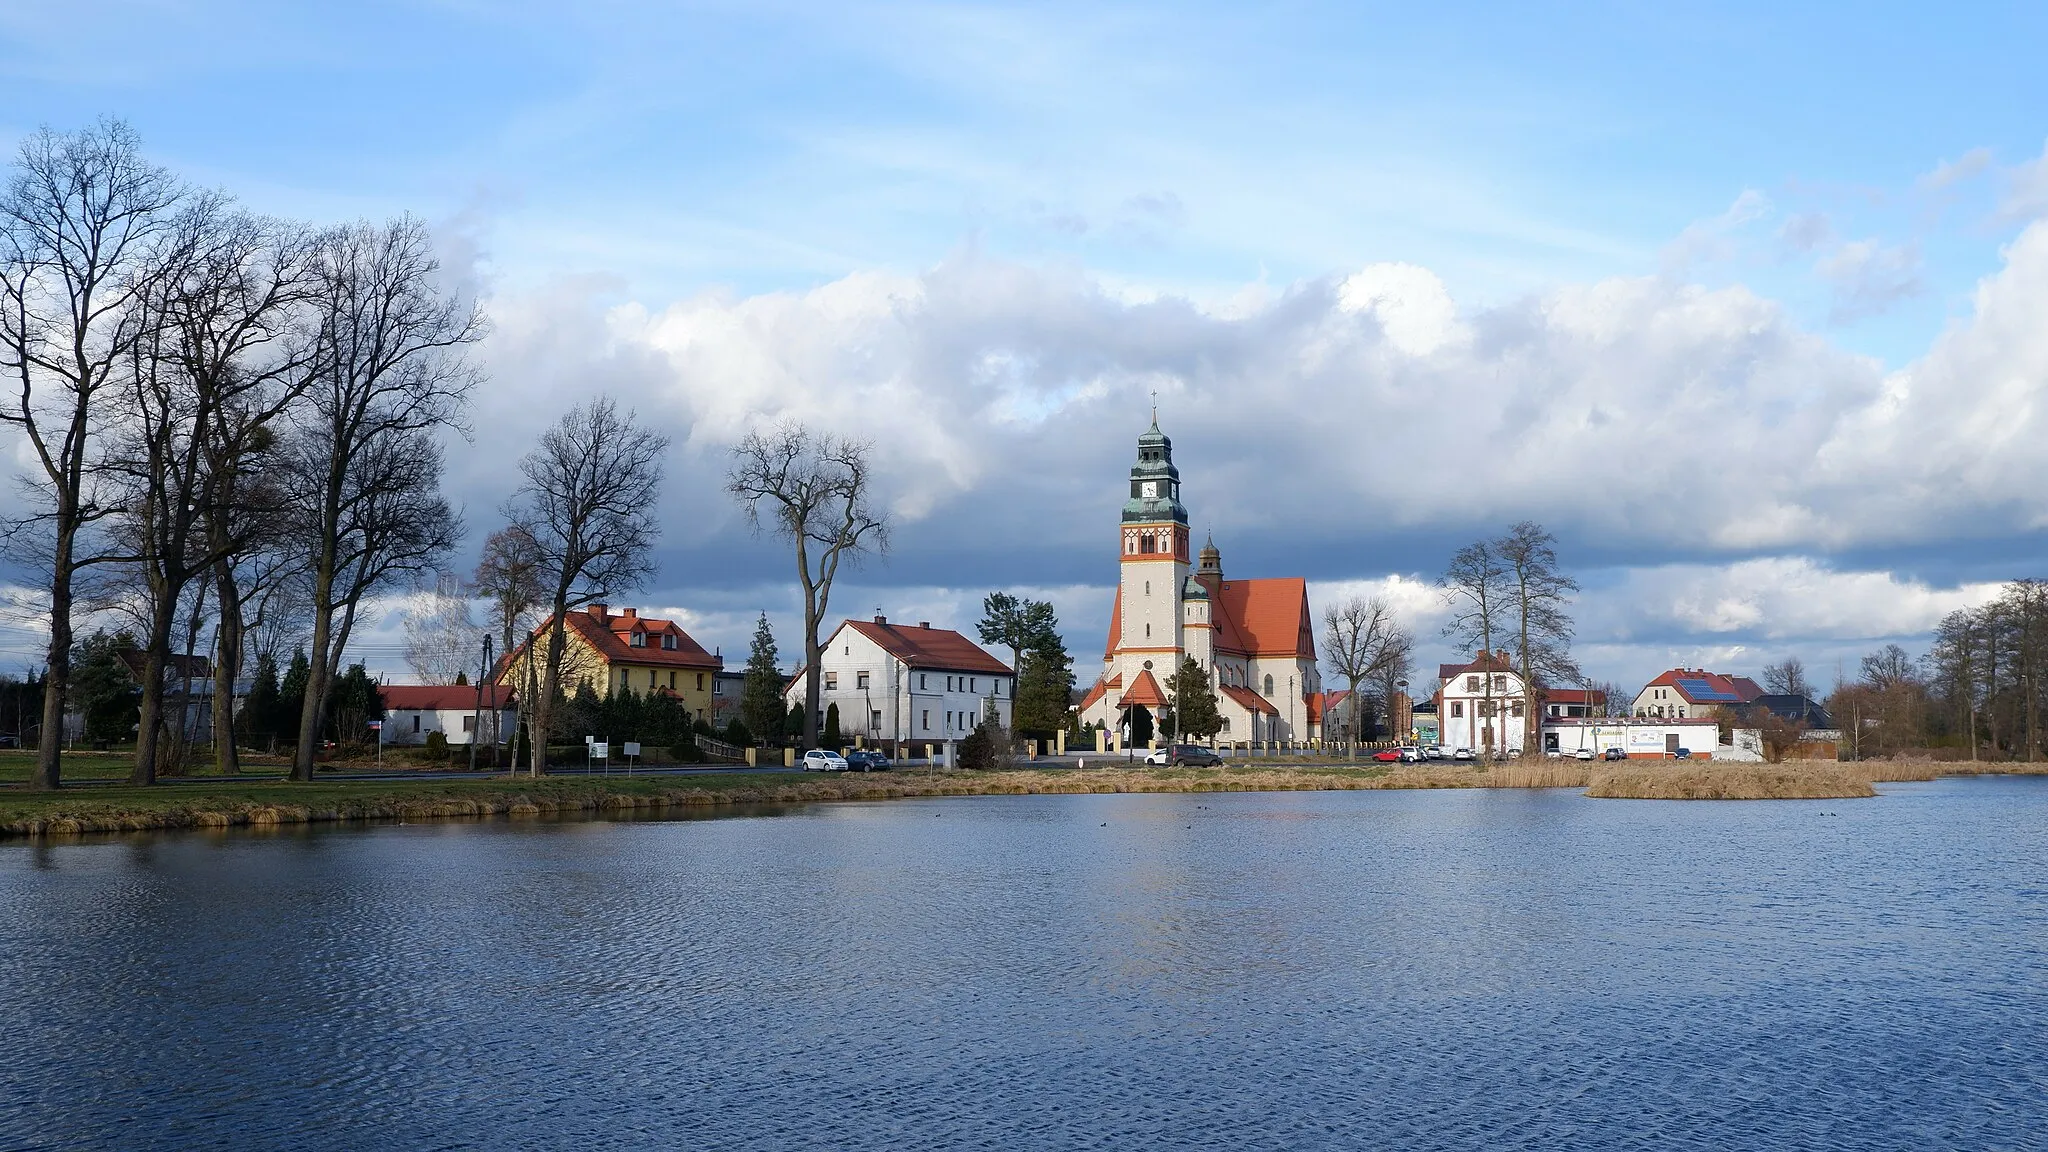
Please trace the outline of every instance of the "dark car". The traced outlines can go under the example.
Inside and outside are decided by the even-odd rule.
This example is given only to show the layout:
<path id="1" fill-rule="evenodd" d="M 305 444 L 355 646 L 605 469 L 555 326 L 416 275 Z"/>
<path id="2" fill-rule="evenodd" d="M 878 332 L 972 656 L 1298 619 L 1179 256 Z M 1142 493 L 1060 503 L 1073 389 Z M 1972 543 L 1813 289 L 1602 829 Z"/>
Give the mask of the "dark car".
<path id="1" fill-rule="evenodd" d="M 1195 745 L 1174 745 L 1162 750 L 1165 754 L 1164 761 L 1168 766 L 1220 766 L 1224 762 L 1221 756 L 1209 749 Z"/>
<path id="2" fill-rule="evenodd" d="M 862 772 L 889 770 L 894 766 L 886 755 L 878 751 L 854 750 L 847 753 L 845 757 L 849 769 Z"/>
<path id="3" fill-rule="evenodd" d="M 18 747 L 18 739 L 13 733 L 0 733 L 0 748 L 7 748 L 9 749 Z"/>
<path id="4" fill-rule="evenodd" d="M 1675 759 L 1687 759 L 1691 758 L 1693 754 L 1689 749 L 1680 747 L 1674 750 L 1669 754 L 1670 758 Z"/>
<path id="5" fill-rule="evenodd" d="M 1628 758 L 1628 754 L 1622 747 L 1609 747 L 1602 754 L 1602 759 L 1608 761 L 1624 760 Z"/>

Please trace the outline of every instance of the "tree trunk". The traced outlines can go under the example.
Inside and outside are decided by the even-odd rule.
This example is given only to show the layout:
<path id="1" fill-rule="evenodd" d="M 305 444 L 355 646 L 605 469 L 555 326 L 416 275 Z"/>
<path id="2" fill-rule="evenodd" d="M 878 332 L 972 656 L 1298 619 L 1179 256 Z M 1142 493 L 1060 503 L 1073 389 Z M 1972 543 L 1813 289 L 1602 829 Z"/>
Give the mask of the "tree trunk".
<path id="1" fill-rule="evenodd" d="M 329 688 L 329 649 L 331 641 L 333 573 L 331 569 L 316 572 L 313 600 L 314 608 L 314 625 L 305 698 L 302 703 L 299 733 L 290 779 L 299 782 L 311 782 L 314 778 L 315 766 Z"/>
<path id="2" fill-rule="evenodd" d="M 152 605 L 150 630 L 145 651 L 135 757 L 129 783 L 138 786 L 153 785 L 156 781 L 164 711 L 164 684 L 172 622 L 162 605 Z"/>
<path id="3" fill-rule="evenodd" d="M 222 558 L 215 566 L 219 617 L 216 633 L 215 672 L 212 705 L 212 716 L 216 769 L 219 774 L 229 776 L 240 774 L 233 689 L 239 677 L 244 632 L 239 591 L 233 574 L 231 561 Z"/>
<path id="4" fill-rule="evenodd" d="M 65 524 L 71 503 L 65 500 L 59 508 L 60 521 L 52 570 L 50 634 L 37 758 L 29 780 L 30 790 L 54 790 L 61 786 L 60 764 L 64 725 L 64 711 L 71 673 L 70 654 L 73 638 L 71 617 L 73 602 L 73 533 Z"/>

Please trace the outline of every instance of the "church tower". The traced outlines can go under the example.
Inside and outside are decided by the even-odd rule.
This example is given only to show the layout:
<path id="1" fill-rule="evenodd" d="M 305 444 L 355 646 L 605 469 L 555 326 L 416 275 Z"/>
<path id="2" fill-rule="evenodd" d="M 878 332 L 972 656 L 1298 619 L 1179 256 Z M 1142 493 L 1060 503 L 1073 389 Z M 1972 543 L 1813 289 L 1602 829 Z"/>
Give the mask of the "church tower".
<path id="1" fill-rule="evenodd" d="M 1182 594 L 1189 572 L 1190 555 L 1188 517 L 1180 501 L 1180 479 L 1172 460 L 1171 441 L 1158 427 L 1155 411 L 1153 423 L 1138 441 L 1138 459 L 1130 473 L 1130 491 L 1121 516 L 1120 631 L 1114 640 L 1127 676 L 1132 677 L 1148 665 L 1162 683 L 1177 670 L 1184 650 Z"/>

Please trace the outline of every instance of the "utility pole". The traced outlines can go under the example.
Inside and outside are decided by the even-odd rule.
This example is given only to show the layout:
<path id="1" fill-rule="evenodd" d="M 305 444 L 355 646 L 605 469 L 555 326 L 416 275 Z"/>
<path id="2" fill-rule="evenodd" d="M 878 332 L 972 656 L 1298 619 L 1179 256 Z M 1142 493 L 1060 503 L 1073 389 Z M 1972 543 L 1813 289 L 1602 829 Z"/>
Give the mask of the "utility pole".
<path id="1" fill-rule="evenodd" d="M 489 675 L 491 663 L 492 637 L 488 631 L 482 636 L 482 659 L 476 685 L 475 706 L 472 721 L 469 755 L 469 771 L 476 771 L 477 746 L 483 734 L 482 715 L 485 682 Z M 496 760 L 495 729 L 496 710 L 494 707 L 494 765 Z"/>

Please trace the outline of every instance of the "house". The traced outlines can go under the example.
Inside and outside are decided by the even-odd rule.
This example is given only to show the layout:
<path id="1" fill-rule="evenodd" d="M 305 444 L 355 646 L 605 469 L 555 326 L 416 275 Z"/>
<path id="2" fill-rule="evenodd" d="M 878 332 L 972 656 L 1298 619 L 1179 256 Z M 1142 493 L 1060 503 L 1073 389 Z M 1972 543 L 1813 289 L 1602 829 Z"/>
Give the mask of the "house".
<path id="1" fill-rule="evenodd" d="M 1668 671 L 1650 681 L 1633 701 L 1630 711 L 1636 717 L 1683 719 L 1718 716 L 1723 709 L 1738 710 L 1764 694 L 1762 688 L 1748 677 L 1733 677 L 1698 669 L 1677 668 Z"/>
<path id="2" fill-rule="evenodd" d="M 1014 674 L 1011 668 L 960 633 L 921 621 L 914 626 L 895 625 L 879 614 L 871 620 L 846 620 L 834 631 L 821 650 L 820 731 L 831 705 L 838 705 L 841 734 L 849 739 L 859 734 L 872 740 L 939 743 L 971 734 L 991 706 L 1006 727 L 1013 718 Z M 800 669 L 785 688 L 785 706 L 803 707 L 807 690 L 807 669 Z"/>
<path id="3" fill-rule="evenodd" d="M 1567 689 L 1545 688 L 1539 691 L 1542 718 L 1546 721 L 1561 718 L 1586 718 L 1604 715 L 1607 699 L 1605 692 L 1588 689 Z"/>
<path id="4" fill-rule="evenodd" d="M 712 684 L 711 723 L 721 730 L 733 719 L 741 716 L 741 704 L 746 676 L 744 671 L 720 670 L 714 674 Z"/>
<path id="5" fill-rule="evenodd" d="M 1512 666 L 1506 652 L 1483 653 L 1466 664 L 1440 664 L 1435 702 L 1441 744 L 1446 747 L 1520 754 L 1533 728 L 1524 681 Z"/>
<path id="6" fill-rule="evenodd" d="M 513 688 L 502 684 L 478 685 L 379 685 L 379 694 L 385 709 L 381 741 L 393 745 L 424 745 L 431 734 L 440 731 L 450 745 L 465 746 L 477 741 L 477 722 L 482 721 L 481 743 L 506 745 L 513 736 L 515 717 Z"/>
<path id="7" fill-rule="evenodd" d="M 1782 719 L 1801 724 L 1809 731 L 1831 731 L 1835 726 L 1831 716 L 1822 705 L 1803 694 L 1762 694 L 1749 702 L 1749 709 L 1763 709 Z"/>
<path id="8" fill-rule="evenodd" d="M 705 650 L 675 622 L 640 615 L 636 607 L 614 614 L 601 602 L 566 613 L 561 684 L 564 692 L 573 695 L 580 683 L 588 683 L 602 696 L 628 689 L 640 694 L 657 693 L 678 697 L 691 721 L 711 715 L 714 677 L 722 670 L 722 658 Z M 533 632 L 501 665 L 496 682 L 517 688 L 528 684 L 528 661 L 537 657 L 544 662 L 552 617 Z M 534 665 L 532 682 L 538 683 L 539 664 Z"/>
<path id="9" fill-rule="evenodd" d="M 1226 741 L 1290 741 L 1312 739 L 1321 726 L 1321 685 L 1305 578 L 1226 579 L 1213 540 L 1190 562 L 1190 532 L 1170 440 L 1158 427 L 1156 416 L 1151 426 L 1137 439 L 1138 459 L 1129 474 L 1118 530 L 1119 580 L 1110 611 L 1102 671 L 1081 704 L 1081 718 L 1126 735 L 1150 726 L 1170 703 L 1165 687 L 1188 659 L 1209 677 L 1223 723 L 1217 737 Z"/>

